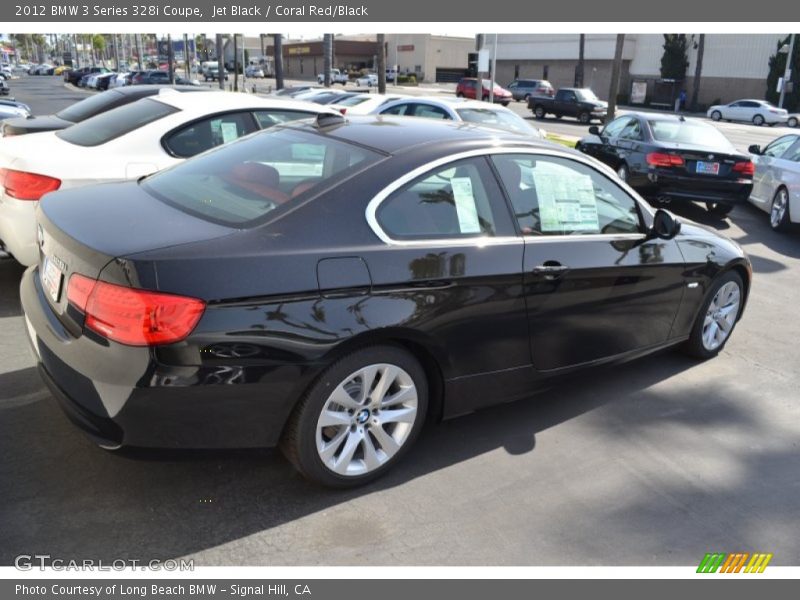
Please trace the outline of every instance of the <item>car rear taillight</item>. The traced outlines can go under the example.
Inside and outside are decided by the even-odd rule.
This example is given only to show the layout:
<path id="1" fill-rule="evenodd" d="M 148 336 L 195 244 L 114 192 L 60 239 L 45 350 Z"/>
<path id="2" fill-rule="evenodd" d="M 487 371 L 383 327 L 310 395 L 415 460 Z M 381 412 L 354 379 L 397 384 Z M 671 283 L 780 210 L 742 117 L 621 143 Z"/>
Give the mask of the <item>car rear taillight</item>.
<path id="1" fill-rule="evenodd" d="M 652 166 L 663 167 L 673 167 L 685 165 L 683 157 L 677 155 L 657 152 L 654 152 L 647 154 L 646 159 L 647 163 Z"/>
<path id="2" fill-rule="evenodd" d="M 59 189 L 62 180 L 43 175 L 4 168 L 0 170 L 0 186 L 4 187 L 7 195 L 20 200 L 39 200 L 44 194 Z"/>
<path id="3" fill-rule="evenodd" d="M 751 161 L 741 161 L 734 164 L 733 171 L 740 174 L 744 176 L 748 176 L 752 177 L 755 173 L 755 164 Z"/>
<path id="4" fill-rule="evenodd" d="M 131 288 L 92 279 L 79 274 L 74 274 L 70 277 L 67 295 L 68 301 L 76 308 L 85 314 L 84 326 L 109 339 L 126 345 L 145 346 L 175 343 L 186 338 L 196 326 L 205 309 L 205 302 L 195 298 Z"/>
<path id="5" fill-rule="evenodd" d="M 341 115 L 345 115 L 347 111 L 347 108 L 339 108 L 339 113 L 340 111 Z"/>

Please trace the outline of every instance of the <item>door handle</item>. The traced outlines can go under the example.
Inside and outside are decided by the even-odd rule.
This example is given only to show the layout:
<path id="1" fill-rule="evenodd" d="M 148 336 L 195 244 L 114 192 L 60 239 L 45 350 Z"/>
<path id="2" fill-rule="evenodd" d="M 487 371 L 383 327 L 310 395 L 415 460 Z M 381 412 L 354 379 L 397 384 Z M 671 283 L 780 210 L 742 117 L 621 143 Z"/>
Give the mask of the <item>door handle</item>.
<path id="1" fill-rule="evenodd" d="M 539 265 L 533 268 L 533 274 L 543 276 L 545 279 L 552 280 L 559 278 L 569 270 L 569 267 L 553 261 L 547 261 L 545 264 Z"/>

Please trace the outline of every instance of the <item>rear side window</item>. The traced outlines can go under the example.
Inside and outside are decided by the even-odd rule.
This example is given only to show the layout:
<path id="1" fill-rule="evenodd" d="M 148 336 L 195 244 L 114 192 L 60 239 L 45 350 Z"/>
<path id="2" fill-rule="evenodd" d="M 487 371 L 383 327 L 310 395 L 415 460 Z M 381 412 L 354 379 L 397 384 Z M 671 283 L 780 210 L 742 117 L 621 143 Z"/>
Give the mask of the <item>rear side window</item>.
<path id="1" fill-rule="evenodd" d="M 73 123 L 77 123 L 108 110 L 123 101 L 123 96 L 115 91 L 111 91 L 95 95 L 80 101 L 58 112 L 55 116 Z"/>
<path id="2" fill-rule="evenodd" d="M 247 112 L 239 112 L 225 114 L 203 119 L 190 124 L 168 135 L 164 140 L 164 146 L 172 155 L 183 158 L 187 158 L 213 148 L 233 141 L 257 130 L 251 114 Z"/>
<path id="3" fill-rule="evenodd" d="M 391 238 L 399 240 L 431 240 L 453 238 L 464 238 L 496 235 L 495 219 L 485 181 L 489 181 L 491 176 L 487 171 L 485 162 L 482 158 L 464 160 L 448 164 L 422 176 L 394 193 L 381 203 L 376 213 L 376 218 L 380 226 Z"/>
<path id="4" fill-rule="evenodd" d="M 383 155 L 365 148 L 337 141 L 327 137 L 293 129 L 276 128 L 267 130 L 154 175 L 142 181 L 142 188 L 160 200 L 183 211 L 213 222 L 235 227 L 249 227 L 264 221 L 277 208 L 298 204 L 321 190 L 344 180 L 356 172 L 380 160 Z"/>
<path id="5" fill-rule="evenodd" d="M 143 126 L 148 125 L 180 110 L 165 103 L 146 98 L 136 102 L 121 106 L 95 116 L 56 133 L 63 140 L 76 145 L 90 147 L 104 144 Z"/>

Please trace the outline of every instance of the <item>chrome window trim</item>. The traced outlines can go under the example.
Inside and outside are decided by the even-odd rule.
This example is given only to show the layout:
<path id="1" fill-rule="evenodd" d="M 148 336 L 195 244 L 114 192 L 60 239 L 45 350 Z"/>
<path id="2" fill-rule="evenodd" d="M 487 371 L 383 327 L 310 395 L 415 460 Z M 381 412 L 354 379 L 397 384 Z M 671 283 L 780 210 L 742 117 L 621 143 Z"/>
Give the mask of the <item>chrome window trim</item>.
<path id="1" fill-rule="evenodd" d="M 378 238 L 387 245 L 423 247 L 428 246 L 487 246 L 500 244 L 553 241 L 599 241 L 634 240 L 643 238 L 646 233 L 614 234 L 556 235 L 528 236 L 502 236 L 498 237 L 484 236 L 453 238 L 436 238 L 416 240 L 400 240 L 392 238 L 382 229 L 377 219 L 377 211 L 381 203 L 389 196 L 411 181 L 440 166 L 463 159 L 500 154 L 526 154 L 550 156 L 579 162 L 603 175 L 629 195 L 642 211 L 652 218 L 654 214 L 653 209 L 638 197 L 637 193 L 626 183 L 618 179 L 614 171 L 605 165 L 583 156 L 546 148 L 523 147 L 498 147 L 460 152 L 443 157 L 420 166 L 392 182 L 371 199 L 367 206 L 365 215 L 369 226 Z"/>

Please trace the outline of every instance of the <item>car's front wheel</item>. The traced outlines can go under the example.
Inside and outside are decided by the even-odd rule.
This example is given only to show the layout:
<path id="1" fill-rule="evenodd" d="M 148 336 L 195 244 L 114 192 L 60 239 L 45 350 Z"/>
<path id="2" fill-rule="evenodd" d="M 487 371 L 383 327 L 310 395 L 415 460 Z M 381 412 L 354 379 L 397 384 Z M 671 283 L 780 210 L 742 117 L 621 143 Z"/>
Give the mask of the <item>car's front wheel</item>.
<path id="1" fill-rule="evenodd" d="M 708 359 L 717 355 L 725 346 L 736 324 L 742 308 L 742 303 L 744 296 L 744 286 L 741 276 L 734 271 L 728 271 L 713 282 L 696 320 L 689 338 L 684 346 L 685 352 L 697 358 Z"/>
<path id="2" fill-rule="evenodd" d="M 718 111 L 713 111 L 710 116 L 713 121 L 720 121 L 722 116 L 720 112 Z"/>
<path id="3" fill-rule="evenodd" d="M 292 464 L 308 479 L 331 487 L 350 487 L 363 484 L 380 476 L 398 462 L 415 440 L 424 424 L 428 401 L 428 385 L 424 369 L 412 355 L 402 348 L 393 346 L 374 346 L 353 352 L 328 368 L 296 407 L 282 438 L 281 449 Z"/>
<path id="4" fill-rule="evenodd" d="M 544 107 L 540 105 L 536 105 L 533 112 L 537 119 L 544 119 L 546 115 L 546 113 Z"/>

